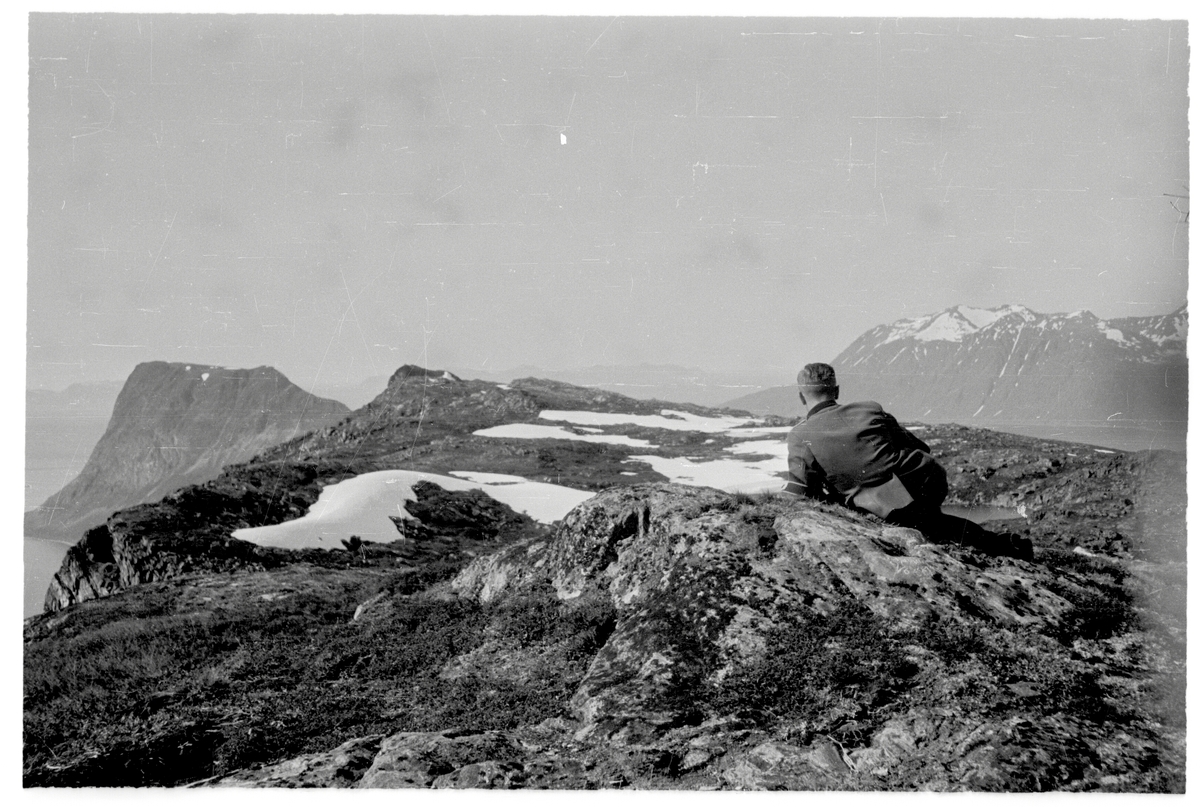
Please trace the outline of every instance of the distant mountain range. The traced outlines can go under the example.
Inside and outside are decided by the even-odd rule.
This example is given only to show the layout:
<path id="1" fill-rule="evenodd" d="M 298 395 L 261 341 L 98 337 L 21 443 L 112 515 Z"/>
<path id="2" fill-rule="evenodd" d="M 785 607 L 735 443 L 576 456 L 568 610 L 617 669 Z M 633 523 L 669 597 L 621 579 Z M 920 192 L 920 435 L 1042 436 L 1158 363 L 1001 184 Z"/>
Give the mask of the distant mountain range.
<path id="1" fill-rule="evenodd" d="M 531 364 L 525 364 L 495 372 L 454 366 L 448 369 L 459 377 L 504 383 L 519 378 L 536 377 L 618 393 L 637 399 L 649 399 L 714 406 L 735 397 L 765 389 L 778 382 L 781 374 L 768 369 L 738 372 L 722 372 L 671 364 L 601 365 L 567 369 L 547 369 Z M 385 389 L 390 378 L 385 375 L 376 375 L 357 382 L 313 382 L 310 391 L 322 397 L 340 401 L 355 411 L 370 402 Z"/>
<path id="2" fill-rule="evenodd" d="M 108 425 L 76 478 L 25 516 L 25 535 L 77 539 L 84 529 L 103 523 L 113 511 L 142 502 L 153 501 L 178 488 L 214 478 L 226 464 L 247 461 L 266 448 L 310 430 L 336 422 L 350 412 L 342 403 L 314 396 L 296 386 L 274 368 L 233 369 L 195 364 L 152 362 L 137 365 L 117 396 Z"/>
<path id="3" fill-rule="evenodd" d="M 367 404 L 381 393 L 386 387 L 389 379 L 388 375 L 375 375 L 358 382 L 340 383 L 327 383 L 319 380 L 309 386 L 309 391 L 318 396 L 343 403 L 352 410 L 356 410 Z"/>
<path id="4" fill-rule="evenodd" d="M 718 406 L 736 396 L 742 396 L 765 389 L 778 379 L 778 374 L 765 370 L 737 372 L 717 372 L 671 364 L 617 365 L 613 364 L 561 370 L 549 370 L 533 365 L 521 365 L 501 372 L 456 371 L 461 377 L 500 382 L 527 377 L 541 378 L 618 393 L 637 399 L 693 403 L 702 406 Z"/>
<path id="5" fill-rule="evenodd" d="M 863 334 L 831 362 L 837 372 L 844 400 L 876 399 L 902 420 L 996 424 L 1159 422 L 1185 427 L 1187 414 L 1186 306 L 1168 315 L 1101 320 L 1087 310 L 1066 314 L 1040 314 L 1017 304 L 991 309 L 956 306 L 941 312 L 877 327 Z M 757 413 L 799 416 L 802 412 L 794 386 L 780 386 L 730 400 L 725 405 Z"/>

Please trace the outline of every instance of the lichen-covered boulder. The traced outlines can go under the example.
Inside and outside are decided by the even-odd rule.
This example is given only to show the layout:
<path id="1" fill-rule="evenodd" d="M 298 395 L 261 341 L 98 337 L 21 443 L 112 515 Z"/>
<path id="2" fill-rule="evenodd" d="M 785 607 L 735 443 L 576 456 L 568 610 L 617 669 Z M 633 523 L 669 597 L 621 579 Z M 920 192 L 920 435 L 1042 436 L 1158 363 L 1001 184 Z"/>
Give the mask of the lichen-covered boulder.
<path id="1" fill-rule="evenodd" d="M 586 729 L 620 742 L 664 731 L 688 718 L 688 689 L 717 684 L 734 668 L 770 653 L 770 632 L 794 612 L 830 614 L 852 599 L 875 614 L 890 631 L 912 630 L 927 620 L 979 620 L 1000 625 L 1048 629 L 1073 608 L 1070 602 L 1041 585 L 1034 565 L 1004 558 L 987 569 L 975 568 L 923 539 L 919 533 L 798 501 L 780 500 L 756 511 L 741 507 L 735 497 L 712 489 L 656 484 L 605 491 L 571 511 L 552 540 L 518 545 L 471 563 L 452 583 L 460 594 L 486 602 L 546 578 L 564 600 L 597 590 L 611 599 L 619 614 L 614 632 L 594 660 L 572 702 Z"/>

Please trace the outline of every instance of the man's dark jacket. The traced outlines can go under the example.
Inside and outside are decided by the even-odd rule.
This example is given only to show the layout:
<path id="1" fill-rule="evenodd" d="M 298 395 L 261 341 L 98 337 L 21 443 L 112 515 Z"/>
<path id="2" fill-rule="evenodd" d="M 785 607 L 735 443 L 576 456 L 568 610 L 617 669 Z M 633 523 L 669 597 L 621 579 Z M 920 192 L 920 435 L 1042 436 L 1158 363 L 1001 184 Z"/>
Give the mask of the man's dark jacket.
<path id="1" fill-rule="evenodd" d="M 931 455 L 929 446 L 903 427 L 877 403 L 870 401 L 845 404 L 826 401 L 813 406 L 806 419 L 791 430 L 788 437 L 789 491 L 819 499 L 848 503 L 862 489 L 882 485 L 896 475 L 912 497 L 924 507 L 939 507 L 947 493 L 945 472 Z"/>

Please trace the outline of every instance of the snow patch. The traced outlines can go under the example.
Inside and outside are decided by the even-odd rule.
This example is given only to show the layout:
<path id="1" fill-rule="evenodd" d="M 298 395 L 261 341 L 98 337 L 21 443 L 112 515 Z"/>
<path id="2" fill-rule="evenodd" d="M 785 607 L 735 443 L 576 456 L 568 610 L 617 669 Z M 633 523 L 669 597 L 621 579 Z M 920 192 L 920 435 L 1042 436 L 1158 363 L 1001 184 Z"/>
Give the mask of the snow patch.
<path id="1" fill-rule="evenodd" d="M 758 436 L 770 434 L 786 434 L 792 430 L 793 426 L 781 426 L 779 427 L 741 427 L 728 430 L 726 434 L 733 437 L 748 436 Z"/>
<path id="2" fill-rule="evenodd" d="M 411 518 L 403 506 L 416 498 L 411 485 L 423 480 L 436 483 L 448 490 L 466 490 L 473 486 L 468 482 L 438 475 L 399 470 L 371 472 L 324 487 L 317 500 L 301 518 L 275 525 L 240 529 L 233 532 L 233 537 L 260 545 L 292 549 L 312 547 L 342 549 L 341 540 L 357 534 L 365 541 L 386 542 L 397 540 L 402 537 L 388 516 L 393 515 L 406 519 Z"/>
<path id="3" fill-rule="evenodd" d="M 561 519 L 573 508 L 595 495 L 593 492 L 579 490 L 555 484 L 531 481 L 519 476 L 481 472 L 453 471 L 452 476 L 481 484 L 485 493 L 515 510 L 526 514 L 535 520 L 547 524 Z"/>
<path id="4" fill-rule="evenodd" d="M 210 374 L 210 373 L 206 372 L 201 374 L 201 376 L 202 382 L 206 382 Z"/>
<path id="5" fill-rule="evenodd" d="M 736 454 L 767 454 L 772 456 L 786 464 L 788 453 L 787 442 L 778 440 L 756 440 L 736 444 L 725 449 L 728 452 Z"/>
<path id="6" fill-rule="evenodd" d="M 977 329 L 983 329 L 1000 319 L 1005 315 L 1004 309 L 997 310 L 976 308 L 967 306 L 958 306 L 957 311 L 969 322 Z"/>
<path id="7" fill-rule="evenodd" d="M 728 416 L 712 417 L 702 416 L 680 411 L 663 409 L 660 415 L 644 415 L 586 411 L 556 410 L 543 410 L 538 417 L 545 420 L 564 421 L 578 425 L 597 426 L 628 424 L 661 429 L 715 433 L 752 423 L 751 419 Z"/>
<path id="8" fill-rule="evenodd" d="M 919 341 L 938 341 L 961 342 L 963 337 L 978 330 L 973 324 L 951 310 L 938 315 L 925 328 L 914 334 L 913 338 Z"/>
<path id="9" fill-rule="evenodd" d="M 537 424 L 504 424 L 472 432 L 474 435 L 498 438 L 537 439 L 560 439 L 596 443 L 604 443 L 627 446 L 657 448 L 646 440 L 620 435 L 598 434 L 575 434 L 562 427 Z"/>
<path id="10" fill-rule="evenodd" d="M 758 492 L 781 489 L 784 479 L 775 473 L 781 470 L 777 459 L 773 458 L 760 462 L 750 462 L 728 459 L 694 462 L 685 458 L 667 458 L 650 455 L 637 455 L 629 458 L 647 463 L 658 473 L 667 477 L 671 482 L 692 486 L 707 486 L 731 492 Z"/>
<path id="11" fill-rule="evenodd" d="M 493 498 L 544 523 L 560 520 L 571 508 L 595 494 L 552 484 L 532 482 L 521 477 L 470 472 L 454 472 L 467 479 L 413 471 L 389 470 L 363 474 L 323 488 L 317 500 L 303 517 L 281 524 L 235 530 L 233 537 L 260 545 L 290 549 L 305 548 L 342 549 L 341 540 L 357 534 L 365 541 L 388 543 L 402 537 L 388 515 L 409 519 L 405 504 L 416 499 L 412 486 L 421 480 L 431 482 L 447 490 L 457 491 L 480 489 Z"/>
<path id="12" fill-rule="evenodd" d="M 1132 343 L 1126 340 L 1122 331 L 1118 329 L 1109 327 L 1111 328 L 1103 328 L 1102 331 L 1107 338 L 1122 345 L 1128 345 Z"/>

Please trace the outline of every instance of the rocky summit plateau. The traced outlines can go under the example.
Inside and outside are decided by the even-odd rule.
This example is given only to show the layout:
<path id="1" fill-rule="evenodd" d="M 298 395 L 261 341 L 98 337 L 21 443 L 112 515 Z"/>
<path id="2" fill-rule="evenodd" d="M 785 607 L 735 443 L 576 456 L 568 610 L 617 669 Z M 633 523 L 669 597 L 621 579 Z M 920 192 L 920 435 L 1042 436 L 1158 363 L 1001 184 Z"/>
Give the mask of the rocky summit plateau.
<path id="1" fill-rule="evenodd" d="M 405 365 L 375 400 L 339 421 L 280 443 L 204 482 L 112 514 L 71 548 L 47 596 L 46 612 L 24 622 L 24 785 L 29 786 L 1048 791 L 1179 792 L 1185 791 L 1186 547 L 1184 457 L 1171 451 L 1127 452 L 954 425 L 912 424 L 949 471 L 952 503 L 997 510 L 987 528 L 1021 533 L 1035 545 L 1032 561 L 985 554 L 841 508 L 777 494 L 788 419 L 644 400 L 532 378 L 501 385 Z"/>

